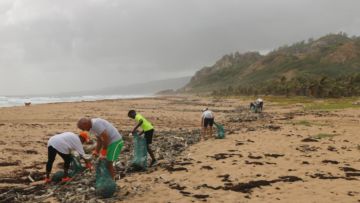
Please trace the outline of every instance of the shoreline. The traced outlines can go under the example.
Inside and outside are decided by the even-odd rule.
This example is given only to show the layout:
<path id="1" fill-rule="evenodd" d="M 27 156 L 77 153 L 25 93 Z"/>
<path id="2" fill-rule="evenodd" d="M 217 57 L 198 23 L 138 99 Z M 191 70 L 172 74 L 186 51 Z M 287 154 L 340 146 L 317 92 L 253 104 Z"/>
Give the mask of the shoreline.
<path id="1" fill-rule="evenodd" d="M 102 95 L 96 95 L 92 96 L 77 96 L 80 97 L 89 97 L 89 99 L 76 100 L 62 101 L 53 101 L 36 103 L 36 100 L 34 104 L 31 100 L 27 101 L 31 103 L 31 106 L 35 105 L 52 104 L 70 103 L 89 102 L 105 101 L 118 100 L 124 100 L 139 99 L 152 98 L 158 96 L 156 95 L 131 95 L 127 96 L 119 95 L 108 95 L 110 96 Z M 24 103 L 12 104 L 6 104 L 0 105 L 0 108 L 22 107 L 26 107 L 25 105 L 25 101 Z M 64 99 L 69 98 L 73 98 L 71 97 L 36 97 L 39 98 L 55 98 L 60 100 L 62 98 Z M 96 98 L 90 99 L 90 97 L 119 97 L 117 98 Z M 27 100 L 22 98 L 19 100 Z"/>

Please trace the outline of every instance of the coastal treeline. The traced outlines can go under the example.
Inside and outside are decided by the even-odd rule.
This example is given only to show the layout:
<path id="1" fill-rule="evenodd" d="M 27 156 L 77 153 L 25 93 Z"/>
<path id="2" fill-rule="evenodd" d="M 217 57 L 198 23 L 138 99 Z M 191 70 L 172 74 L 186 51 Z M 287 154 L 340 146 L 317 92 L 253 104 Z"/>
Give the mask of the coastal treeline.
<path id="1" fill-rule="evenodd" d="M 218 96 L 245 95 L 268 95 L 303 96 L 307 96 L 319 98 L 332 98 L 345 97 L 360 96 L 360 73 L 353 74 L 344 76 L 340 76 L 332 78 L 324 76 L 322 77 L 307 77 L 305 76 L 297 77 L 287 80 L 285 76 L 278 79 L 266 82 L 256 85 L 250 85 L 246 86 L 242 85 L 237 86 L 229 86 L 225 88 L 218 90 L 214 90 L 211 95 Z"/>
<path id="2" fill-rule="evenodd" d="M 360 95 L 359 89 L 360 73 L 360 37 L 350 37 L 343 33 L 325 35 L 316 40 L 311 39 L 288 45 L 284 45 L 265 55 L 254 52 L 238 53 L 225 55 L 212 66 L 203 68 L 196 73 L 188 84 L 182 89 L 186 92 L 192 92 L 196 93 L 207 92 L 213 92 L 213 95 L 255 95 L 259 94 L 264 95 L 307 96 L 321 98 L 330 98 L 356 96 Z"/>

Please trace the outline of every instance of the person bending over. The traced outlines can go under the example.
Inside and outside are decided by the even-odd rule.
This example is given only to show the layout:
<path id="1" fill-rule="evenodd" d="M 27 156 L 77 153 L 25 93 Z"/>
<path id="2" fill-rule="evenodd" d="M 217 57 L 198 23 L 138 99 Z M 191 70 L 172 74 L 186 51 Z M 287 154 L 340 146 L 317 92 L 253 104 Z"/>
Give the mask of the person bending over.
<path id="1" fill-rule="evenodd" d="M 61 181 L 65 182 L 70 181 L 71 179 L 68 174 L 68 172 L 72 158 L 71 153 L 73 150 L 79 153 L 81 158 L 85 155 L 82 144 L 89 141 L 88 133 L 82 132 L 78 135 L 71 132 L 65 132 L 63 133 L 54 135 L 49 139 L 48 144 L 48 160 L 46 166 L 46 175 L 45 182 L 47 183 L 51 182 L 50 175 L 55 158 L 58 153 L 64 161 L 64 176 Z M 91 163 L 85 160 L 87 168 L 91 169 L 92 167 Z"/>
<path id="2" fill-rule="evenodd" d="M 153 151 L 151 148 L 152 141 L 154 132 L 154 128 L 152 124 L 140 114 L 138 113 L 134 110 L 130 110 L 128 113 L 128 117 L 136 120 L 137 124 L 134 128 L 130 134 L 132 135 L 136 132 L 139 127 L 141 127 L 142 131 L 139 134 L 139 136 L 143 134 L 145 134 L 145 137 L 147 146 L 147 150 L 152 160 L 151 159 L 150 167 L 154 165 L 157 162 L 153 153 Z"/>
<path id="3" fill-rule="evenodd" d="M 202 139 L 204 139 L 211 138 L 213 134 L 213 129 L 214 119 L 215 117 L 213 112 L 207 108 L 206 107 L 203 111 L 201 121 L 202 133 Z M 208 133 L 208 137 L 207 135 Z"/>
<path id="4" fill-rule="evenodd" d="M 115 169 L 112 163 L 117 160 L 119 156 L 124 144 L 122 136 L 116 128 L 109 122 L 103 119 L 99 118 L 81 118 L 77 124 L 78 128 L 85 131 L 88 131 L 96 136 L 97 142 L 96 148 L 93 153 L 94 156 L 100 156 L 100 159 L 107 159 L 107 167 L 113 179 L 115 179 Z"/>

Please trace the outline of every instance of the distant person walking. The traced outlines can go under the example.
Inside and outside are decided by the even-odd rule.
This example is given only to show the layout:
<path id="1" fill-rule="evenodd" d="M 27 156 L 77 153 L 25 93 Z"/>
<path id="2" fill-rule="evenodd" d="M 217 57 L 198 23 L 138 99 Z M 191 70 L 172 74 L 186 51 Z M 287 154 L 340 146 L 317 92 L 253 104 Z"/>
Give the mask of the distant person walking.
<path id="1" fill-rule="evenodd" d="M 97 139 L 97 143 L 96 148 L 93 153 L 94 156 L 98 156 L 100 152 L 100 159 L 107 159 L 107 167 L 113 179 L 115 179 L 115 170 L 113 164 L 114 161 L 117 160 L 123 147 L 124 143 L 121 135 L 117 129 L 109 122 L 103 119 L 99 118 L 82 118 L 78 121 L 77 125 L 79 129 L 95 134 Z"/>
<path id="2" fill-rule="evenodd" d="M 204 108 L 203 111 L 201 119 L 202 135 L 202 139 L 207 139 L 207 134 L 209 135 L 208 137 L 211 138 L 213 134 L 213 129 L 214 119 L 215 117 L 213 112 L 207 108 Z"/>
<path id="3" fill-rule="evenodd" d="M 147 146 L 147 150 L 152 160 L 150 164 L 150 167 L 156 164 L 156 159 L 151 148 L 152 141 L 154 133 L 154 128 L 152 124 L 140 114 L 138 113 L 134 110 L 130 110 L 128 113 L 128 117 L 136 120 L 137 124 L 134 128 L 130 134 L 132 135 L 136 132 L 139 127 L 141 127 L 142 131 L 139 134 L 139 136 L 143 134 L 144 134 L 146 141 Z"/>
<path id="4" fill-rule="evenodd" d="M 52 169 L 53 163 L 57 154 L 61 156 L 64 161 L 64 176 L 62 179 L 63 182 L 69 181 L 72 179 L 68 176 L 68 172 L 72 158 L 71 155 L 71 151 L 75 151 L 79 153 L 81 158 L 85 155 L 82 144 L 89 141 L 88 133 L 82 132 L 78 135 L 71 132 L 65 132 L 60 134 L 57 134 L 51 137 L 48 142 L 48 160 L 46 166 L 46 175 L 45 182 L 47 183 L 51 182 L 50 178 L 50 174 Z M 86 167 L 91 169 L 92 167 L 91 163 L 85 160 L 86 162 Z"/>

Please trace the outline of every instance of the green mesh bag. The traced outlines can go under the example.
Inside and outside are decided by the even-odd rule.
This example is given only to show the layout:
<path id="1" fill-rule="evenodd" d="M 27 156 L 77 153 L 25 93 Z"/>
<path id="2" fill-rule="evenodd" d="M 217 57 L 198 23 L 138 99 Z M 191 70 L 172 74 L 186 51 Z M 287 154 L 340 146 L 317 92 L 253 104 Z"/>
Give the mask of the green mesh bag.
<path id="1" fill-rule="evenodd" d="M 57 172 L 53 174 L 51 178 L 52 182 L 59 183 L 62 179 L 64 176 L 64 171 L 60 170 L 61 171 L 57 171 Z"/>
<path id="2" fill-rule="evenodd" d="M 256 113 L 256 111 L 257 111 L 255 106 L 251 106 L 250 109 L 251 112 Z"/>
<path id="3" fill-rule="evenodd" d="M 104 198 L 111 198 L 116 190 L 116 184 L 114 180 L 112 178 L 108 169 L 107 168 L 107 160 L 103 159 L 98 161 L 100 162 L 97 164 L 96 173 L 96 182 L 95 184 L 96 194 Z"/>
<path id="4" fill-rule="evenodd" d="M 72 156 L 72 160 L 70 164 L 69 172 L 69 176 L 72 177 L 73 177 L 77 174 L 84 171 L 85 169 L 86 168 L 81 165 L 80 158 L 78 157 Z"/>
<path id="5" fill-rule="evenodd" d="M 83 171 L 84 171 L 85 168 L 81 165 L 79 158 L 77 157 L 72 156 L 72 159 L 70 163 L 69 172 L 68 170 L 69 177 L 73 177 L 77 174 Z M 62 170 L 60 170 L 53 174 L 53 176 L 51 178 L 52 181 L 56 183 L 60 182 L 64 176 L 64 171 Z"/>
<path id="6" fill-rule="evenodd" d="M 256 113 L 261 113 L 262 110 L 258 104 L 254 104 L 254 105 L 250 107 L 251 112 Z"/>
<path id="7" fill-rule="evenodd" d="M 136 170 L 146 170 L 147 166 L 147 148 L 146 141 L 144 137 L 145 136 L 140 136 L 136 133 L 135 132 L 133 142 L 134 140 L 134 149 L 133 154 L 132 167 Z"/>
<path id="8" fill-rule="evenodd" d="M 261 109 L 257 104 L 254 110 L 254 113 L 261 113 Z"/>
<path id="9" fill-rule="evenodd" d="M 223 126 L 223 125 L 215 123 L 213 124 L 216 126 L 217 130 L 217 134 L 216 138 L 219 139 L 224 139 L 225 137 L 225 130 Z"/>

